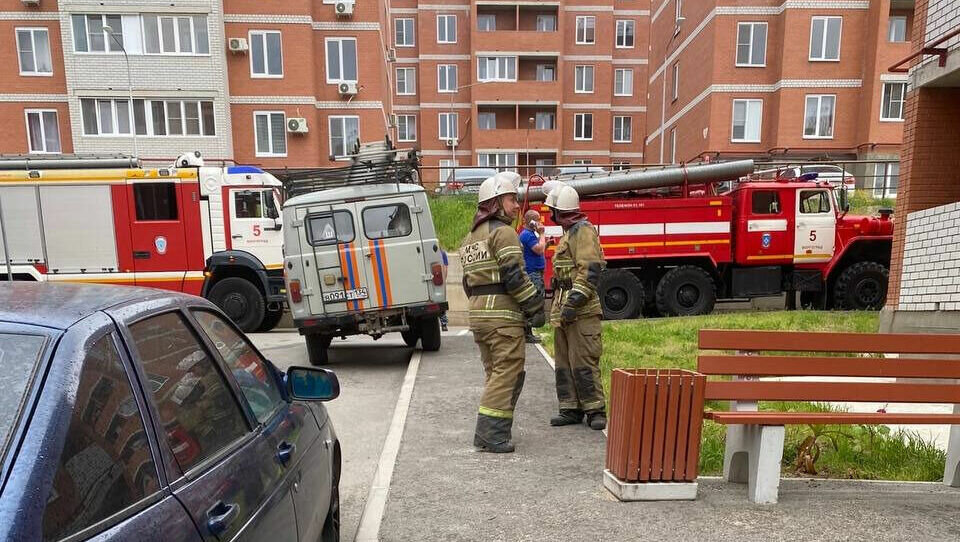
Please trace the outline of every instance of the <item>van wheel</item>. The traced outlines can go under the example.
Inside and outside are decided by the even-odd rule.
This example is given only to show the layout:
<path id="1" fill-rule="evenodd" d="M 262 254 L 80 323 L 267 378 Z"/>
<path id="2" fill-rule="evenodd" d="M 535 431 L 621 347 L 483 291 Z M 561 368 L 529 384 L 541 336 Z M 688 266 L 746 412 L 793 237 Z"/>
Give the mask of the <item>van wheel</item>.
<path id="1" fill-rule="evenodd" d="M 658 311 L 665 316 L 682 316 L 707 314 L 712 312 L 716 299 L 716 290 L 712 277 L 700 267 L 691 265 L 686 265 L 672 269 L 663 276 L 658 284 L 656 291 L 656 302 Z"/>
<path id="2" fill-rule="evenodd" d="M 258 328 L 257 332 L 268 332 L 275 328 L 284 315 L 283 309 L 271 311 L 267 311 L 262 322 Z"/>
<path id="3" fill-rule="evenodd" d="M 420 334 L 422 349 L 425 351 L 436 351 L 440 349 L 441 343 L 441 332 L 439 319 L 436 315 L 418 320 L 418 327 Z"/>
<path id="4" fill-rule="evenodd" d="M 328 351 L 332 340 L 332 336 L 317 334 L 305 335 L 305 340 L 307 348 L 308 359 L 312 365 L 325 365 L 329 363 Z"/>
<path id="5" fill-rule="evenodd" d="M 411 321 L 409 324 L 410 328 L 406 331 L 401 331 L 401 335 L 405 344 L 411 348 L 415 347 L 417 343 L 420 339 L 420 332 L 416 321 Z"/>
<path id="6" fill-rule="evenodd" d="M 843 271 L 837 280 L 834 289 L 834 298 L 838 308 L 849 310 L 878 310 L 882 308 L 886 300 L 888 277 L 889 272 L 886 266 L 877 262 L 866 261 L 854 264 Z"/>
<path id="7" fill-rule="evenodd" d="M 257 331 L 265 317 L 265 300 L 257 287 L 247 280 L 239 277 L 230 277 L 221 280 L 214 285 L 208 295 L 209 300 L 219 307 L 240 329 L 246 333 Z"/>
<path id="8" fill-rule="evenodd" d="M 598 287 L 598 295 L 603 311 L 603 318 L 607 320 L 616 320 L 633 318 L 637 315 L 644 303 L 643 285 L 637 276 L 628 270 L 616 269 L 606 269 L 601 275 Z"/>

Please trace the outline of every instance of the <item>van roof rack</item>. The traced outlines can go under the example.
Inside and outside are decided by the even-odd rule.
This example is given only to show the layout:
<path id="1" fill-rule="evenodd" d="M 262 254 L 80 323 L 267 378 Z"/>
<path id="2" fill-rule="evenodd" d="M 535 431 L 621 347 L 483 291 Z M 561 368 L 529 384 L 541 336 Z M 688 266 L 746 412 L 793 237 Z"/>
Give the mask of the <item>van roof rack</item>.
<path id="1" fill-rule="evenodd" d="M 360 185 L 406 183 L 420 185 L 420 156 L 416 149 L 396 149 L 388 137 L 381 141 L 363 144 L 357 143 L 350 154 L 331 158 L 350 160 L 350 165 L 343 167 L 275 170 L 271 172 L 283 183 L 287 196 L 292 197 L 303 194 L 338 187 Z"/>
<path id="2" fill-rule="evenodd" d="M 55 154 L 47 155 L 13 154 L 0 155 L 0 170 L 20 170 L 24 171 L 54 169 L 99 169 L 136 168 L 140 167 L 138 158 L 120 154 Z"/>

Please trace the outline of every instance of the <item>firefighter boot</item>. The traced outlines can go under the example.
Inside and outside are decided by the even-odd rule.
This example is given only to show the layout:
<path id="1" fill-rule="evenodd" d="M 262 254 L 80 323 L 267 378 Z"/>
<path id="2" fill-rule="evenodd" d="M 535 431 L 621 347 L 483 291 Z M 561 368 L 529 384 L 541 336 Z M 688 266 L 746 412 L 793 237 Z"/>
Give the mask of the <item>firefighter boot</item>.
<path id="1" fill-rule="evenodd" d="M 551 418 L 550 423 L 551 426 L 561 426 L 579 424 L 583 420 L 584 412 L 578 409 L 561 409 L 558 415 Z"/>
<path id="2" fill-rule="evenodd" d="M 511 453 L 515 450 L 515 446 L 511 441 L 511 435 L 512 419 L 493 417 L 482 414 L 478 414 L 477 423 L 475 432 L 474 445 L 480 452 L 499 453 Z"/>
<path id="3" fill-rule="evenodd" d="M 591 429 L 598 430 L 602 430 L 606 428 L 607 421 L 604 410 L 599 410 L 595 411 L 586 412 L 586 423 Z"/>

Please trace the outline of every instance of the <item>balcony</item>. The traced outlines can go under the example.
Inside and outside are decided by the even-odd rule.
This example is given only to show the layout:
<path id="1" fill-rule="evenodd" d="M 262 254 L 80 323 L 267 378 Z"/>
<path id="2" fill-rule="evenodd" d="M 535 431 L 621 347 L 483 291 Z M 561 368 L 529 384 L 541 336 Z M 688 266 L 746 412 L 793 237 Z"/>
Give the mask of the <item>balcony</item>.
<path id="1" fill-rule="evenodd" d="M 493 82 L 477 85 L 472 88 L 472 101 L 477 102 L 492 103 L 501 102 L 507 104 L 520 102 L 525 103 L 543 102 L 555 104 L 560 101 L 562 93 L 559 81 L 520 80 L 513 82 Z"/>
<path id="2" fill-rule="evenodd" d="M 471 42 L 474 52 L 496 52 L 547 53 L 558 54 L 563 48 L 562 32 L 542 32 L 533 30 L 529 31 L 498 30 L 496 31 L 484 32 L 474 31 Z"/>
<path id="3" fill-rule="evenodd" d="M 550 149 L 555 150 L 560 148 L 561 138 L 560 130 L 510 129 L 500 129 L 484 130 L 476 129 L 472 131 L 473 143 L 473 148 L 478 149 Z"/>
<path id="4" fill-rule="evenodd" d="M 551 52 L 557 55 L 563 49 L 562 32 L 558 32 L 558 6 L 517 5 L 510 6 L 500 5 L 478 5 L 476 18 L 473 25 L 471 40 L 474 52 L 480 51 L 499 52 Z"/>

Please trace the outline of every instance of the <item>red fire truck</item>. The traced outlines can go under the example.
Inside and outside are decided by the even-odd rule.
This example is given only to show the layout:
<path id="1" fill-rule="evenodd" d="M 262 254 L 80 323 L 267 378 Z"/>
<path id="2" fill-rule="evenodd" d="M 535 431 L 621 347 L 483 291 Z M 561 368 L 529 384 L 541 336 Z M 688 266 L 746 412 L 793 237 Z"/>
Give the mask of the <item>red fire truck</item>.
<path id="1" fill-rule="evenodd" d="M 608 267 L 601 277 L 599 291 L 606 319 L 633 318 L 641 312 L 669 316 L 711 313 L 717 300 L 745 299 L 799 292 L 804 307 L 868 310 L 880 309 L 885 301 L 893 231 L 892 212 L 883 210 L 878 217 L 853 216 L 847 212 L 846 191 L 836 192 L 832 183 L 816 180 L 816 175 L 760 182 L 737 181 L 753 171 L 752 160 L 725 163 L 616 173 L 567 181 L 581 193 L 581 208 L 598 230 Z M 536 179 L 520 196 L 529 202 L 543 201 L 543 192 Z M 547 207 L 534 205 L 545 218 L 547 237 L 558 237 L 563 231 L 550 221 Z M 548 249 L 546 283 L 550 285 L 550 257 L 552 251 Z M 732 182 L 732 188 L 719 194 L 718 185 Z M 788 307 L 796 296 L 787 295 Z"/>

